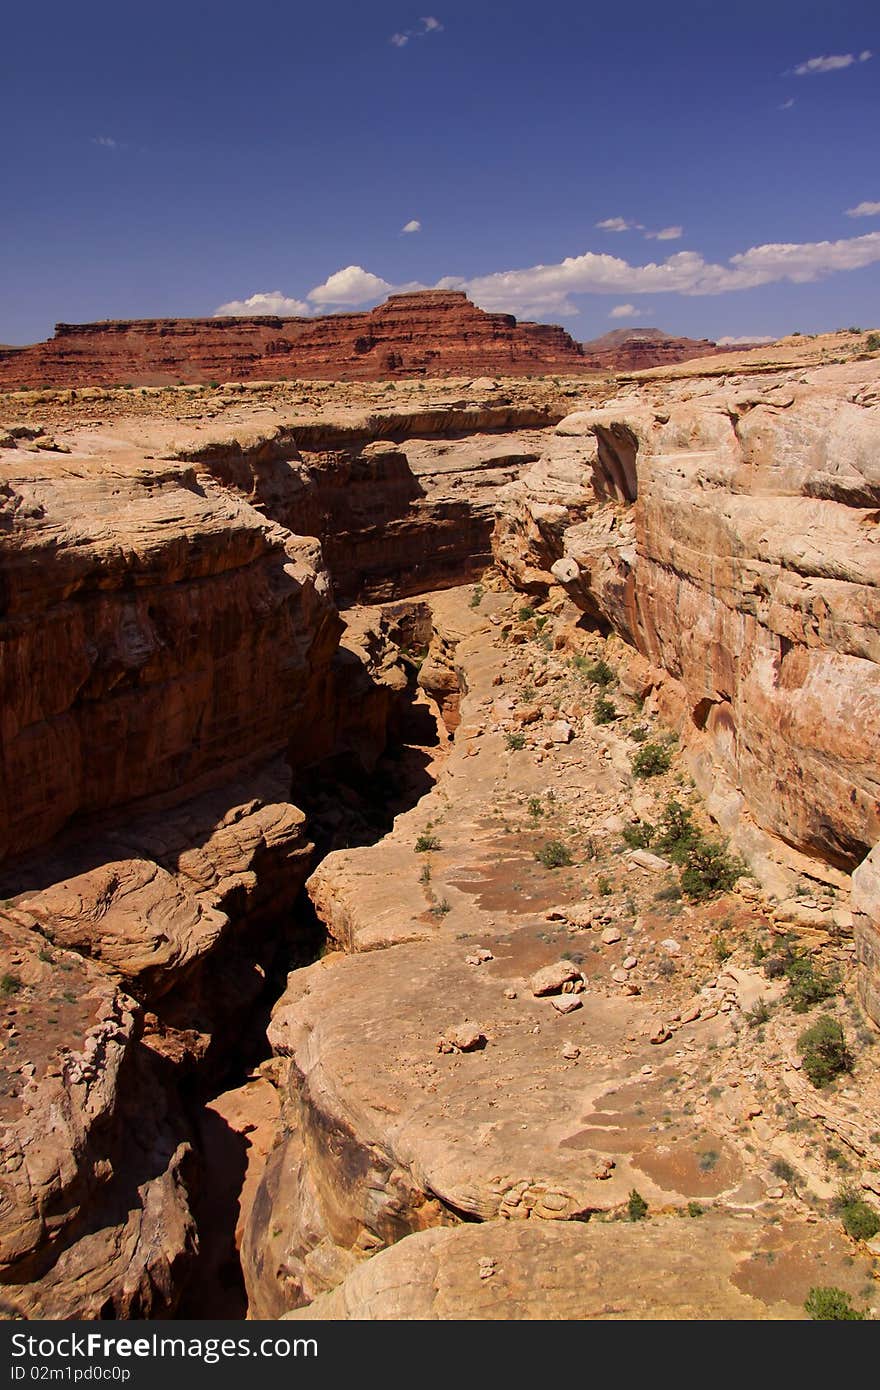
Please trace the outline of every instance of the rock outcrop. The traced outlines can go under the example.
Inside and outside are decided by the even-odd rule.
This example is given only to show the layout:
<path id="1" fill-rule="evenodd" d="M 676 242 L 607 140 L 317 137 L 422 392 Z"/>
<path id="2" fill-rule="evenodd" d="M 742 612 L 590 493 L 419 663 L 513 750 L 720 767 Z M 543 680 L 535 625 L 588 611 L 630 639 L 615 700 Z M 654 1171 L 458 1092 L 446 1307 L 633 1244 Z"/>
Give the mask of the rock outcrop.
<path id="1" fill-rule="evenodd" d="M 827 1237 L 802 1222 L 786 1222 L 772 1232 L 762 1221 L 716 1216 L 686 1225 L 672 1216 L 649 1227 L 614 1223 L 491 1222 L 430 1230 L 413 1235 L 356 1266 L 341 1285 L 301 1310 L 283 1315 L 290 1320 L 729 1320 L 803 1318 L 803 1281 L 787 1274 L 774 1279 L 756 1278 L 756 1271 L 769 1260 L 785 1266 L 795 1249 L 806 1263 L 827 1258 Z M 835 1256 L 843 1269 L 846 1252 L 841 1241 Z M 859 1293 L 854 1280 L 845 1279 L 853 1294 Z"/>
<path id="2" fill-rule="evenodd" d="M 585 382 L 575 409 L 545 386 L 423 397 L 371 409 L 289 411 L 277 385 L 243 425 L 242 393 L 231 392 L 174 421 L 94 420 L 95 396 L 10 426 L 0 453 L 0 982 L 9 1017 L 0 1040 L 0 1281 L 21 1313 L 49 1317 L 174 1317 L 199 1258 L 211 1126 L 197 1097 L 230 1084 L 229 1066 L 259 1056 L 269 1006 L 290 971 L 268 1031 L 275 1056 L 260 1071 L 282 1097 L 277 1143 L 252 1179 L 243 1224 L 243 1264 L 253 1316 L 274 1316 L 311 1302 L 318 1317 L 548 1316 L 550 1294 L 565 1316 L 797 1316 L 810 1283 L 862 1290 L 869 1265 L 813 1206 L 836 1189 L 803 1119 L 837 1136 L 866 1190 L 880 1192 L 871 1052 L 835 995 L 825 1004 L 854 1033 L 854 1083 L 816 1092 L 796 1055 L 801 1023 L 753 961 L 793 926 L 816 933 L 811 948 L 848 988 L 855 954 L 862 1005 L 880 1023 L 876 845 L 880 837 L 877 523 L 880 391 L 870 362 L 771 381 L 739 377 L 720 386 L 638 384 L 609 401 Z M 705 835 L 712 819 L 754 867 L 727 896 L 684 902 L 678 866 L 639 835 L 681 797 Z M 648 787 L 634 759 L 654 739 L 663 755 Z M 617 1222 L 633 1193 L 648 1205 L 650 1222 Z M 684 1249 L 671 1285 L 660 1286 L 671 1249 Z M 339 949 L 314 960 L 320 925 Z M 841 897 L 857 864 L 851 915 Z"/>
<path id="3" fill-rule="evenodd" d="M 593 451 L 576 489 L 553 450 L 511 487 L 500 510 L 496 541 L 498 560 L 514 581 L 539 591 L 559 584 L 594 621 L 619 634 L 633 651 L 620 653 L 641 693 L 665 702 L 690 748 L 694 771 L 724 829 L 734 830 L 740 812 L 781 842 L 835 870 L 852 870 L 880 835 L 880 649 L 877 644 L 880 573 L 876 540 L 880 411 L 871 396 L 855 400 L 833 390 L 796 384 L 775 389 L 746 388 L 656 404 L 630 396 L 593 412 L 575 413 L 556 428 L 559 435 Z"/>
<path id="4" fill-rule="evenodd" d="M 495 374 L 533 376 L 553 372 L 579 373 L 588 368 L 581 347 L 560 326 L 518 322 L 512 315 L 485 313 L 458 291 L 419 291 L 392 295 L 384 304 L 365 312 L 335 314 L 317 318 L 229 317 L 119 321 L 57 325 L 54 339 L 24 349 L 0 349 L 0 385 L 7 387 L 148 384 L 290 378 L 337 380 L 378 380 L 398 377 Z"/>
<path id="5" fill-rule="evenodd" d="M 598 338 L 581 343 L 586 365 L 598 370 L 609 372 L 623 372 L 636 371 L 728 353 L 729 348 L 707 339 L 697 340 L 671 335 L 660 329 L 616 329 Z"/>

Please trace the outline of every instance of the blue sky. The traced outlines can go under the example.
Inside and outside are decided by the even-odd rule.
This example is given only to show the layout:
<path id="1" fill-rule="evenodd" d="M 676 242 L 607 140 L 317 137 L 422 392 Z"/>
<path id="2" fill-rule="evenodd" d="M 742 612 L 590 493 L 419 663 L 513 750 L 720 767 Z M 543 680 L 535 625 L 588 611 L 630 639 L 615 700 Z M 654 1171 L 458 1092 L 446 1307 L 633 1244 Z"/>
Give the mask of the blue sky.
<path id="1" fill-rule="evenodd" d="M 369 306 L 395 287 L 446 283 L 464 288 L 483 306 L 562 323 L 581 340 L 624 325 L 660 325 L 676 333 L 720 338 L 880 324 L 880 13 L 876 0 L 735 0 L 732 4 L 639 0 L 616 4 L 467 0 L 278 2 L 50 3 L 7 8 L 3 28 L 6 62 L 0 97 L 5 203 L 0 240 L 0 343 L 48 337 L 56 320 L 207 314 L 252 300 L 255 310 L 311 313 Z"/>

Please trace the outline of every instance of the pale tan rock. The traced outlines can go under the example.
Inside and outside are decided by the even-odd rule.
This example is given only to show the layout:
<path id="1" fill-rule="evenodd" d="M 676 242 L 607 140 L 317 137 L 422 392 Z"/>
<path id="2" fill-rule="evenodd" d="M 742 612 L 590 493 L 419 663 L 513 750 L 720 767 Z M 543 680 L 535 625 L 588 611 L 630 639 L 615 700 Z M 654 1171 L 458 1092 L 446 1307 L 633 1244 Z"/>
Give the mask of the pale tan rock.
<path id="1" fill-rule="evenodd" d="M 553 1008 L 560 1013 L 566 1015 L 582 1007 L 582 1000 L 574 994 L 553 996 L 550 1001 Z"/>
<path id="2" fill-rule="evenodd" d="M 571 961 L 561 960 L 550 965 L 543 967 L 533 975 L 529 981 L 529 987 L 535 996 L 541 996 L 555 994 L 561 992 L 566 984 L 581 979 L 581 972 Z"/>
<path id="3" fill-rule="evenodd" d="M 340 1286 L 316 1299 L 310 1306 L 284 1315 L 291 1320 L 641 1320 L 648 1319 L 707 1320 L 804 1319 L 803 1302 L 809 1287 L 809 1273 L 767 1281 L 753 1278 L 753 1271 L 769 1245 L 784 1266 L 785 1251 L 797 1252 L 808 1264 L 824 1247 L 816 1231 L 804 1222 L 789 1218 L 783 1227 L 709 1213 L 684 1227 L 675 1216 L 638 1223 L 566 1223 L 493 1221 L 413 1234 L 356 1267 Z M 830 1267 L 835 1281 L 857 1296 L 859 1272 L 847 1267 L 844 1238 L 833 1239 Z"/>

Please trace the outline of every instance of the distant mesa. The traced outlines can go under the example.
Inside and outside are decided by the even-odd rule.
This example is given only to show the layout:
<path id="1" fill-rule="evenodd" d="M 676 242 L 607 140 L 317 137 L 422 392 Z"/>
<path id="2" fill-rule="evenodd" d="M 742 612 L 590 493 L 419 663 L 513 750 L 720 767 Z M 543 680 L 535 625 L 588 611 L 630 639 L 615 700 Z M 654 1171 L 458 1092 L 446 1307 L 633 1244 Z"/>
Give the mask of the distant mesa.
<path id="1" fill-rule="evenodd" d="M 391 295 L 384 303 L 368 311 L 313 317 L 250 316 L 101 321 L 83 324 L 57 323 L 54 338 L 25 348 L 0 347 L 0 388 L 194 384 L 230 380 L 312 379 L 366 381 L 399 378 L 487 375 L 529 376 L 637 369 L 678 362 L 724 350 L 709 341 L 674 338 L 658 329 L 618 330 L 581 345 L 559 326 L 517 321 L 513 315 L 481 311 L 460 291 L 419 291 Z"/>
<path id="2" fill-rule="evenodd" d="M 730 346 L 720 346 L 710 339 L 696 340 L 684 337 L 675 337 L 658 328 L 622 329 L 612 330 L 601 337 L 582 343 L 585 367 L 606 371 L 630 371 L 678 363 L 698 358 L 731 352 Z M 737 344 L 737 350 L 748 350 L 753 344 Z"/>
<path id="3" fill-rule="evenodd" d="M 386 302 L 370 311 L 313 317 L 250 316 L 96 322 L 78 325 L 58 323 L 53 338 L 30 347 L 0 351 L 0 386 L 159 385 L 230 380 L 284 379 L 369 380 L 473 374 L 539 375 L 587 370 L 582 349 L 561 326 L 517 322 L 512 315 L 484 312 L 459 291 L 423 291 L 390 295 Z"/>

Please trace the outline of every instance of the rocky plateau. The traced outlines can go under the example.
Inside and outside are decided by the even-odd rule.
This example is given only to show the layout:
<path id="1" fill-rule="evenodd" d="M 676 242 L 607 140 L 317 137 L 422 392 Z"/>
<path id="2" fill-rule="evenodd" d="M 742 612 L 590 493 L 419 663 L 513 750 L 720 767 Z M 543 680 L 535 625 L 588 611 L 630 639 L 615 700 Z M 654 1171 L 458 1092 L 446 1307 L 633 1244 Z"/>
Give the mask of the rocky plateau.
<path id="1" fill-rule="evenodd" d="M 406 295 L 369 314 L 308 321 L 204 321 L 196 350 L 178 327 L 115 325 L 56 337 L 33 370 L 51 389 L 0 394 L 0 1278 L 4 1316 L 33 1318 L 602 1319 L 801 1319 L 810 1289 L 833 1286 L 871 1318 L 880 1310 L 880 1077 L 876 1058 L 880 1008 L 880 359 L 846 337 L 594 377 L 562 331 L 493 320 L 461 351 L 464 296 L 443 295 L 417 324 Z M 846 1037 L 845 1066 L 816 1086 L 803 1032 L 825 1018 Z M 342 342 L 356 381 L 300 380 L 334 375 Z M 387 361 L 405 318 L 411 357 Z"/>

